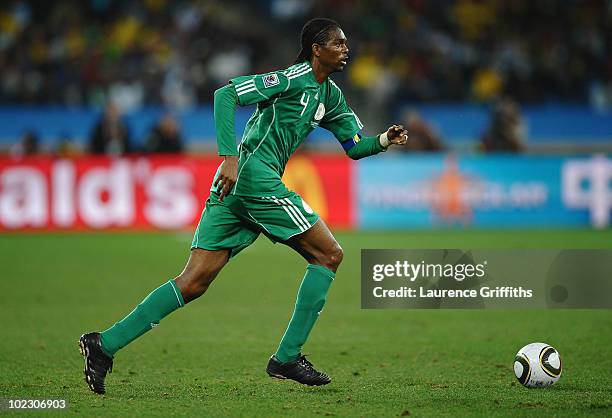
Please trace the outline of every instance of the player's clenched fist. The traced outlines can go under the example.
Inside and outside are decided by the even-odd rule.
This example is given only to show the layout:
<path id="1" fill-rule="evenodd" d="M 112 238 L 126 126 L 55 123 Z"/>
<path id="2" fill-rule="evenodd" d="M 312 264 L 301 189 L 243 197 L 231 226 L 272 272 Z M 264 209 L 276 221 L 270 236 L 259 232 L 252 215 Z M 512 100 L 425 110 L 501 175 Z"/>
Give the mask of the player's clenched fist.
<path id="1" fill-rule="evenodd" d="M 388 140 L 390 144 L 399 145 L 405 145 L 408 139 L 408 135 L 407 130 L 404 129 L 403 125 L 392 125 L 386 133 Z"/>

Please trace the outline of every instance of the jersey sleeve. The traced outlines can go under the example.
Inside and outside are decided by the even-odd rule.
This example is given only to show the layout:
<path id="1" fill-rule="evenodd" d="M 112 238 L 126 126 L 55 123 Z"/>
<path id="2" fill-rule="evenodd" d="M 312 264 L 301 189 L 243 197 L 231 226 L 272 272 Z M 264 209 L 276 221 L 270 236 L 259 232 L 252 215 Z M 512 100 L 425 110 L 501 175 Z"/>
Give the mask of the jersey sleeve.
<path id="1" fill-rule="evenodd" d="M 348 106 L 342 93 L 338 87 L 330 80 L 331 85 L 329 97 L 326 104 L 326 108 L 329 109 L 325 114 L 320 124 L 321 127 L 332 132 L 335 137 L 343 146 L 349 140 L 355 140 L 355 138 L 360 137 L 359 132 L 363 129 L 363 125 L 353 110 Z"/>
<path id="2" fill-rule="evenodd" d="M 237 77 L 230 80 L 230 85 L 234 86 L 238 99 L 238 104 L 242 106 L 246 106 L 273 99 L 278 96 L 289 88 L 290 82 L 287 76 L 281 71 L 274 72 L 256 75 L 244 76 Z"/>

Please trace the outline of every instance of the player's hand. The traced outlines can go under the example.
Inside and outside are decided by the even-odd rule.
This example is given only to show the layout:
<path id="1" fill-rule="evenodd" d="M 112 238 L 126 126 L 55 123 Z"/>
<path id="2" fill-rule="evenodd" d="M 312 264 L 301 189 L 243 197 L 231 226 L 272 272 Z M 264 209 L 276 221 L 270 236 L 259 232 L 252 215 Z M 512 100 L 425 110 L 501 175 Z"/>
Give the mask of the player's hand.
<path id="1" fill-rule="evenodd" d="M 408 135 L 407 130 L 404 129 L 403 125 L 392 125 L 387 132 L 387 138 L 390 144 L 397 145 L 405 145 L 408 140 Z"/>
<path id="2" fill-rule="evenodd" d="M 213 186 L 216 187 L 220 194 L 218 200 L 223 201 L 224 197 L 228 195 L 232 189 L 235 184 L 237 179 L 238 163 L 238 156 L 225 156 L 225 159 L 221 166 L 219 174 L 215 180 Z"/>

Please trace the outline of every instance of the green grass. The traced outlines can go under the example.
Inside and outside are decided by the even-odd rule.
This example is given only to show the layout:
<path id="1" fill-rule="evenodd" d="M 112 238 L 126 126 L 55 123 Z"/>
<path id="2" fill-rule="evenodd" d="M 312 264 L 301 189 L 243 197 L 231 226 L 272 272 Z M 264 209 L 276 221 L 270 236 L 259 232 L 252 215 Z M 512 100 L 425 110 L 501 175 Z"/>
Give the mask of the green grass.
<path id="1" fill-rule="evenodd" d="M 345 250 L 345 260 L 330 293 L 328 303 L 305 348 L 315 365 L 333 376 L 333 384 L 315 389 L 266 377 L 264 370 L 269 355 L 274 351 L 289 318 L 305 263 L 287 247 L 273 244 L 262 238 L 228 265 L 205 296 L 164 320 L 160 326 L 117 354 L 114 371 L 107 380 L 108 394 L 101 397 L 90 393 L 82 379 L 82 361 L 75 342 L 82 332 L 103 329 L 122 317 L 153 288 L 181 271 L 191 236 L 173 233 L 10 235 L 0 236 L 0 318 L 0 398 L 65 398 L 70 404 L 67 414 L 106 416 L 373 416 L 398 416 L 409 413 L 413 416 L 610 416 L 612 412 L 612 314 L 603 310 L 476 311 L 360 310 L 359 249 L 369 248 L 612 248 L 612 231 L 464 231 L 434 232 L 337 233 L 337 237 Z M 555 386 L 542 390 L 527 390 L 517 383 L 512 371 L 513 356 L 522 345 L 535 341 L 547 341 L 559 350 L 564 361 L 563 376 Z"/>

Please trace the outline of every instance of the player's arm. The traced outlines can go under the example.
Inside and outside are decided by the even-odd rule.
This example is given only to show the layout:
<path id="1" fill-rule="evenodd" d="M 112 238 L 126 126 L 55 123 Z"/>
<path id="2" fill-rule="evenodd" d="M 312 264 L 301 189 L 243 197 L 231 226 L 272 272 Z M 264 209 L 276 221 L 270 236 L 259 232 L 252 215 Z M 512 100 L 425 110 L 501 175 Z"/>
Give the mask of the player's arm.
<path id="1" fill-rule="evenodd" d="M 237 99 L 237 104 L 241 106 L 245 106 L 268 101 L 273 100 L 289 90 L 291 85 L 289 77 L 282 71 L 254 75 L 237 77 L 231 80 L 229 85 L 234 89 Z"/>
<path id="2" fill-rule="evenodd" d="M 406 143 L 407 139 L 407 133 L 401 125 L 393 125 L 385 132 L 379 135 L 373 136 L 363 136 L 359 133 L 363 127 L 359 119 L 354 112 L 347 104 L 339 88 L 332 81 L 332 87 L 329 101 L 326 107 L 330 108 L 330 112 L 326 113 L 320 125 L 324 128 L 332 132 L 350 158 L 356 160 L 386 151 L 389 146 L 397 144 L 402 145 Z"/>
<path id="3" fill-rule="evenodd" d="M 218 150 L 218 154 L 225 158 L 214 181 L 213 185 L 219 192 L 219 199 L 222 200 L 231 190 L 236 182 L 238 167 L 238 152 L 235 137 L 235 111 L 238 101 L 235 91 L 229 84 L 215 91 L 214 98 L 214 114 L 217 142 Z"/>
<path id="4" fill-rule="evenodd" d="M 351 139 L 341 142 L 341 144 L 347 155 L 351 158 L 355 160 L 374 155 L 387 150 L 390 145 L 404 145 L 407 141 L 407 132 L 402 125 L 393 125 L 384 133 L 372 137 L 362 136 L 357 132 Z"/>
<path id="5" fill-rule="evenodd" d="M 215 91 L 214 98 L 214 114 L 219 156 L 237 156 L 238 152 L 236 144 L 234 124 L 235 120 L 235 110 L 238 105 L 243 106 L 274 100 L 289 89 L 291 80 L 281 71 L 266 74 L 237 77 L 230 80 L 229 84 Z"/>

